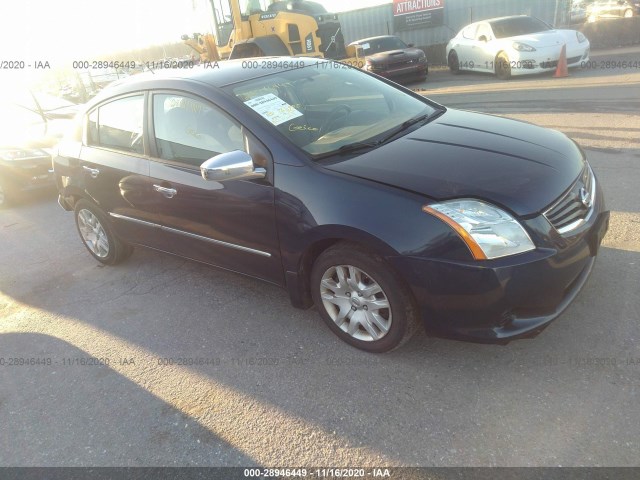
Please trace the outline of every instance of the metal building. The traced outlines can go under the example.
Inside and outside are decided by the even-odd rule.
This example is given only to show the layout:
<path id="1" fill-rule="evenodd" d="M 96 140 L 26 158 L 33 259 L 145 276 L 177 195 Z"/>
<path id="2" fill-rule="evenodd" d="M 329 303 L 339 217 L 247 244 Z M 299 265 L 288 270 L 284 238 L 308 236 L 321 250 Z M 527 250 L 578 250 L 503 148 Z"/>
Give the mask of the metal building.
<path id="1" fill-rule="evenodd" d="M 532 15 L 552 25 L 564 25 L 568 20 L 568 12 L 570 8 L 570 0 L 441 0 L 444 5 L 444 15 L 442 25 L 410 29 L 411 30 L 394 31 L 393 3 L 340 13 L 340 20 L 346 44 L 356 40 L 372 36 L 388 34 L 395 34 L 407 43 L 411 43 L 420 47 L 445 44 L 464 26 L 472 22 L 494 17 L 522 14 Z"/>

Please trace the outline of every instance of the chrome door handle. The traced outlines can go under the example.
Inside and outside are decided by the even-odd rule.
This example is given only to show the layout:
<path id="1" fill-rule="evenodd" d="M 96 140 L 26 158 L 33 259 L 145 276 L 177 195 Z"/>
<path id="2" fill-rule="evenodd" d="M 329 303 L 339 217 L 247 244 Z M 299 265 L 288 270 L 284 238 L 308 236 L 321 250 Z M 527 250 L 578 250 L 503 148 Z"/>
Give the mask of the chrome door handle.
<path id="1" fill-rule="evenodd" d="M 176 189 L 163 187 L 159 185 L 154 184 L 153 186 L 154 190 L 160 193 L 167 198 L 172 198 L 177 194 L 177 190 Z"/>
<path id="2" fill-rule="evenodd" d="M 83 166 L 83 170 L 89 173 L 90 176 L 95 179 L 96 178 L 97 178 L 100 172 L 98 169 L 95 169 L 87 166 Z"/>

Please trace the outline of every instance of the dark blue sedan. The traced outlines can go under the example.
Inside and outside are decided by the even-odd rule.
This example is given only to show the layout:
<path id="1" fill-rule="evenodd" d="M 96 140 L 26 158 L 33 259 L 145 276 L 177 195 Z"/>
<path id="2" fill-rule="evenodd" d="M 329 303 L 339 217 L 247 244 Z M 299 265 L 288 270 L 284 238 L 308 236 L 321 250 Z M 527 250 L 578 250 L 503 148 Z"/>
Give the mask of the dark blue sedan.
<path id="1" fill-rule="evenodd" d="M 124 260 L 136 245 L 148 247 L 237 272 L 285 287 L 295 308 L 316 307 L 329 327 L 343 340 L 363 350 L 382 353 L 403 344 L 421 323 L 432 333 L 471 340 L 501 342 L 535 334 L 565 310 L 586 283 L 609 222 L 601 188 L 580 147 L 563 134 L 518 121 L 446 108 L 374 75 L 330 61 L 294 58 L 273 58 L 254 61 L 229 61 L 203 68 L 137 76 L 106 89 L 87 105 L 73 134 L 60 147 L 54 165 L 62 207 L 74 213 L 81 240 L 95 259 L 110 266 Z"/>

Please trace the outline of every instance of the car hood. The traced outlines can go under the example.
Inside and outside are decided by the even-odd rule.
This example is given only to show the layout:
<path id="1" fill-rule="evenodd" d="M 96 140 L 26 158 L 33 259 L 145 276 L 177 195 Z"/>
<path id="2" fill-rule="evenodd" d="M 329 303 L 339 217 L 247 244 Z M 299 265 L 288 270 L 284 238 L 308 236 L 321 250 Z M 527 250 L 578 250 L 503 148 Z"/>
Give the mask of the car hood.
<path id="1" fill-rule="evenodd" d="M 548 31 L 510 37 L 506 39 L 502 39 L 502 41 L 513 42 L 521 42 L 529 45 L 537 49 L 558 46 L 560 47 L 564 44 L 577 42 L 576 32 L 573 30 L 550 30 Z"/>
<path id="2" fill-rule="evenodd" d="M 421 194 L 436 200 L 459 198 L 479 198 L 507 208 L 521 217 L 541 212 L 562 194 L 578 176 L 584 165 L 582 154 L 578 146 L 562 133 L 519 121 L 488 115 L 449 109 L 444 114 L 426 125 L 372 151 L 333 164 L 325 165 L 328 169 L 389 185 Z"/>
<path id="3" fill-rule="evenodd" d="M 7 128 L 0 131 L 0 149 L 22 149 L 45 148 L 52 148 L 60 141 L 73 124 L 72 120 L 66 118 L 62 118 L 30 125 L 23 125 L 17 124 L 11 125 Z"/>
<path id="4" fill-rule="evenodd" d="M 392 50 L 369 55 L 366 58 L 372 62 L 377 63 L 396 63 L 402 61 L 419 58 L 425 55 L 422 50 L 415 48 L 408 48 L 406 49 Z"/>

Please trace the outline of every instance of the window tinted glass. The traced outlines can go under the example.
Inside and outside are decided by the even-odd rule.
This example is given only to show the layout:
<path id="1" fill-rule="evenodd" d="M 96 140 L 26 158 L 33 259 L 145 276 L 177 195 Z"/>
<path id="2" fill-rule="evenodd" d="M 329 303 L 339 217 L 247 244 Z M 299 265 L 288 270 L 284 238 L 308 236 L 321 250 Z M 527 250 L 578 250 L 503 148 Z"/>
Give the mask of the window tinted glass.
<path id="1" fill-rule="evenodd" d="M 142 138 L 144 97 L 140 95 L 119 99 L 101 106 L 89 115 L 88 124 L 88 144 L 121 150 L 128 152 L 144 153 Z"/>
<path id="2" fill-rule="evenodd" d="M 491 28 L 492 28 L 496 38 L 506 38 L 514 36 L 523 35 L 550 30 L 550 27 L 543 22 L 533 17 L 518 17 L 491 22 Z"/>
<path id="3" fill-rule="evenodd" d="M 218 154 L 238 150 L 244 150 L 244 139 L 238 124 L 211 104 L 188 97 L 178 95 L 156 94 L 153 97 L 154 126 L 156 143 L 160 158 L 179 162 L 194 166 L 199 166 L 206 160 Z"/>
<path id="4" fill-rule="evenodd" d="M 383 38 L 374 39 L 360 44 L 363 48 L 365 55 L 371 55 L 382 52 L 393 50 L 403 49 L 408 48 L 406 44 L 400 39 L 396 37 L 381 37 Z"/>
<path id="5" fill-rule="evenodd" d="M 89 113 L 88 119 L 87 130 L 87 140 L 89 144 L 98 144 L 99 140 L 98 139 L 98 110 L 96 109 Z"/>

